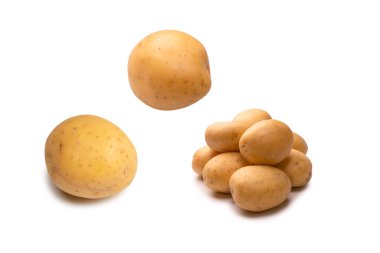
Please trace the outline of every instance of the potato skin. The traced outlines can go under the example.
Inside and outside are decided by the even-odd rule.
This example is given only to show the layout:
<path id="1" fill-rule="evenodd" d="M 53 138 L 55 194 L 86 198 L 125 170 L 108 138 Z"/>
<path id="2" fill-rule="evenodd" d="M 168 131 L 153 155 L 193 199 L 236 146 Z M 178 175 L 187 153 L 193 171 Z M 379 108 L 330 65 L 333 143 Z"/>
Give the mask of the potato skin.
<path id="1" fill-rule="evenodd" d="M 294 132 L 293 131 L 294 139 L 293 146 L 292 148 L 297 150 L 305 154 L 307 154 L 308 148 L 308 146 L 306 142 L 303 137 L 302 137 L 298 134 Z"/>
<path id="2" fill-rule="evenodd" d="M 205 139 L 208 146 L 215 150 L 219 152 L 226 152 L 239 151 L 239 141 L 244 132 L 249 126 L 245 123 L 236 121 L 237 122 L 218 122 L 211 125 L 206 129 L 205 134 Z"/>
<path id="3" fill-rule="evenodd" d="M 238 121 L 246 123 L 250 126 L 251 126 L 260 121 L 268 119 L 272 119 L 268 112 L 265 111 L 260 109 L 250 109 L 243 111 L 236 115 L 233 121 Z"/>
<path id="4" fill-rule="evenodd" d="M 290 155 L 278 164 L 273 166 L 280 169 L 287 174 L 290 179 L 292 187 L 301 187 L 305 185 L 310 181 L 312 174 L 312 164 L 308 157 L 303 153 L 297 150 L 292 149 Z"/>
<path id="5" fill-rule="evenodd" d="M 265 211 L 278 205 L 285 201 L 288 196 L 291 189 L 291 183 L 287 175 L 279 169 L 268 166 L 257 166 L 247 166 L 239 169 L 230 177 L 230 186 L 233 199 L 236 205 L 245 210 L 255 212 Z"/>
<path id="6" fill-rule="evenodd" d="M 241 154 L 245 159 L 253 164 L 262 165 L 275 165 L 287 157 L 292 149 L 293 141 L 293 134 L 290 128 L 284 123 L 277 120 L 270 119 L 261 121 L 253 125 L 244 132 L 240 139 L 239 145 Z"/>
<path id="7" fill-rule="evenodd" d="M 66 193 L 83 198 L 94 199 L 107 197 L 117 193 L 129 185 L 135 176 L 137 164 L 137 156 L 135 148 L 125 133 L 112 123 L 100 117 L 89 115 L 80 115 L 68 119 L 59 124 L 50 134 L 46 140 L 45 149 L 45 160 L 49 176 L 55 185 Z"/>
<path id="8" fill-rule="evenodd" d="M 164 30 L 150 34 L 138 43 L 131 53 L 129 58 L 128 67 L 128 75 L 130 85 L 135 95 L 144 103 L 154 108 L 162 110 L 173 110 L 186 107 L 196 102 L 205 96 L 209 92 L 211 85 L 210 68 L 207 53 L 203 45 L 195 38 L 183 32 L 172 30 Z"/>
<path id="9" fill-rule="evenodd" d="M 210 189 L 216 192 L 230 193 L 229 180 L 233 173 L 240 168 L 250 164 L 237 152 L 229 152 L 227 153 L 223 153 L 218 155 L 214 157 L 209 161 L 206 164 L 203 171 L 203 179 L 206 186 Z"/>
<path id="10" fill-rule="evenodd" d="M 203 170 L 205 165 L 209 160 L 215 156 L 221 154 L 207 146 L 204 146 L 196 151 L 193 157 L 192 163 L 192 167 L 193 169 L 198 175 L 203 176 Z"/>

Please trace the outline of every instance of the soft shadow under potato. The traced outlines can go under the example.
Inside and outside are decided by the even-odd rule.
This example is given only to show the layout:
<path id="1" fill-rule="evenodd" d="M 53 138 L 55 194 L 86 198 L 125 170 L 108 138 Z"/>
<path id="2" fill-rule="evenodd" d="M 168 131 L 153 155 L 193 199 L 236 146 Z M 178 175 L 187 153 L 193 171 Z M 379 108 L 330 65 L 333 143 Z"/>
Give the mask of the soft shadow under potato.
<path id="1" fill-rule="evenodd" d="M 239 214 L 244 217 L 251 218 L 256 218 L 265 217 L 269 216 L 274 215 L 281 211 L 287 207 L 291 201 L 292 200 L 288 199 L 284 201 L 284 202 L 277 206 L 273 208 L 269 209 L 265 211 L 259 212 L 250 212 L 242 209 L 235 205 L 233 205 L 233 209 Z"/>
<path id="2" fill-rule="evenodd" d="M 197 175 L 195 178 L 196 183 L 201 187 L 212 197 L 216 199 L 232 199 L 231 194 L 227 193 L 220 193 L 212 191 L 205 186 L 203 182 L 203 180 L 201 176 Z"/>
<path id="3" fill-rule="evenodd" d="M 110 200 L 116 196 L 117 195 L 109 197 L 100 199 L 88 199 L 75 196 L 69 194 L 64 192 L 54 185 L 50 178 L 48 174 L 46 173 L 45 177 L 46 179 L 46 183 L 49 188 L 54 195 L 59 199 L 64 202 L 72 204 L 76 204 L 91 205 L 105 202 Z"/>
<path id="4" fill-rule="evenodd" d="M 299 187 L 295 187 L 291 189 L 291 192 L 295 192 L 296 193 L 306 190 L 309 186 L 311 182 L 307 183 L 306 185 Z"/>
<path id="5" fill-rule="evenodd" d="M 227 193 L 221 193 L 215 192 L 211 192 L 211 196 L 216 199 L 232 199 L 232 198 L 231 194 Z"/>

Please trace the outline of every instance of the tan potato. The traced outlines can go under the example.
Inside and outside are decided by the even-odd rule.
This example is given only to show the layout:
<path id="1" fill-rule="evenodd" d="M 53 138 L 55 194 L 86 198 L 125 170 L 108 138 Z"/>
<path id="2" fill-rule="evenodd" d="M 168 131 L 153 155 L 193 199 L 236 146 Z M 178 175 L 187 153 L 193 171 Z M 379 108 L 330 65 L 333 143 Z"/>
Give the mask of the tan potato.
<path id="1" fill-rule="evenodd" d="M 219 152 L 226 152 L 239 151 L 239 142 L 240 138 L 244 132 L 248 127 L 246 123 L 235 121 L 237 122 L 221 122 L 215 123 L 209 126 L 206 130 L 205 135 L 205 139 L 208 146 L 213 149 Z"/>
<path id="2" fill-rule="evenodd" d="M 138 43 L 129 56 L 128 69 L 129 82 L 134 93 L 142 102 L 154 108 L 162 110 L 174 110 L 189 106 L 202 98 L 209 92 L 211 85 L 210 68 L 207 53 L 203 45 L 196 39 L 188 34 L 179 31 L 169 30 L 164 30 L 150 34 Z"/>
<path id="3" fill-rule="evenodd" d="M 306 185 L 310 181 L 312 174 L 312 164 L 308 157 L 303 153 L 297 150 L 293 149 L 292 150 L 289 156 L 278 164 L 273 166 L 280 169 L 286 173 L 290 179 L 292 187 L 300 187 Z"/>
<path id="4" fill-rule="evenodd" d="M 250 109 L 243 111 L 236 115 L 233 121 L 238 121 L 246 123 L 250 126 L 260 121 L 268 119 L 271 119 L 271 117 L 268 112 L 265 111 L 260 109 Z"/>
<path id="5" fill-rule="evenodd" d="M 218 192 L 226 193 L 230 193 L 229 181 L 232 174 L 237 170 L 242 167 L 249 165 L 249 163 L 237 152 L 230 152 L 228 153 L 223 153 L 218 155 L 214 157 L 206 163 L 203 172 L 203 179 L 206 186 L 212 190 Z"/>
<path id="6" fill-rule="evenodd" d="M 89 115 L 82 115 L 67 119 L 61 123 L 51 132 L 46 141 L 45 148 L 45 159 L 48 173 L 54 184 L 66 193 L 80 197 L 92 199 L 103 198 L 116 194 L 129 185 L 135 176 L 137 165 L 137 156 L 136 151 L 132 143 L 126 134 L 114 124 L 100 117 Z"/>
<path id="7" fill-rule="evenodd" d="M 236 205 L 245 210 L 255 212 L 265 211 L 278 205 L 285 201 L 288 196 L 291 189 L 291 183 L 287 175 L 279 169 L 268 166 L 249 166 L 238 169 L 231 177 L 230 182 L 231 194 Z"/>
<path id="8" fill-rule="evenodd" d="M 253 164 L 262 165 L 273 165 L 278 163 L 287 157 L 292 149 L 293 141 L 293 134 L 290 128 L 282 122 L 277 120 L 270 119 L 261 121 L 253 125 L 244 132 L 240 139 L 239 145 L 241 154 L 245 159 Z"/>
<path id="9" fill-rule="evenodd" d="M 196 151 L 193 157 L 192 163 L 192 167 L 193 169 L 198 175 L 203 176 L 203 170 L 206 163 L 212 158 L 220 153 L 214 150 L 207 146 L 204 146 Z"/>
<path id="10" fill-rule="evenodd" d="M 294 137 L 293 148 L 305 154 L 307 154 L 308 148 L 308 146 L 305 140 L 301 136 L 294 132 L 293 133 Z"/>

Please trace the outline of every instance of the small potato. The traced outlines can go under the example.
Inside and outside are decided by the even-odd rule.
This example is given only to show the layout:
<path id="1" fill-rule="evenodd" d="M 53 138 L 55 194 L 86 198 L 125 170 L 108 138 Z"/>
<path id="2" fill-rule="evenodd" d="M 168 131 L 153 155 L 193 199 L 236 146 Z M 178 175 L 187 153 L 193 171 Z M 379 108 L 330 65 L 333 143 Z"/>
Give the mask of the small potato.
<path id="1" fill-rule="evenodd" d="M 278 163 L 287 157 L 292 149 L 293 141 L 293 134 L 290 128 L 282 122 L 277 120 L 270 119 L 261 121 L 253 125 L 244 132 L 240 139 L 239 145 L 241 154 L 245 159 L 253 164 L 262 165 L 273 165 Z"/>
<path id="2" fill-rule="evenodd" d="M 83 198 L 94 199 L 103 198 L 116 194 L 129 185 L 135 176 L 137 165 L 137 156 L 136 151 L 132 143 L 126 134 L 114 124 L 100 117 L 89 115 L 80 115 L 66 120 L 61 123 L 51 132 L 46 141 L 45 148 L 45 160 L 49 176 L 55 185 L 63 191 L 69 194 Z"/>
<path id="3" fill-rule="evenodd" d="M 299 187 L 303 186 L 307 184 L 311 178 L 312 174 L 312 163 L 305 154 L 297 150 L 293 149 L 292 150 L 289 156 L 278 164 L 273 166 L 280 169 L 286 173 L 290 179 L 292 187 Z"/>
<path id="4" fill-rule="evenodd" d="M 136 97 L 146 104 L 156 109 L 163 110 L 173 110 L 186 107 L 196 102 L 204 97 L 209 91 L 211 87 L 211 82 L 210 69 L 208 57 L 205 47 L 195 38 L 190 35 L 180 31 L 170 30 L 162 30 L 151 34 L 141 40 L 131 52 L 128 63 L 128 76 L 130 85 Z"/>
<path id="5" fill-rule="evenodd" d="M 268 112 L 265 111 L 260 109 L 250 109 L 243 111 L 236 115 L 233 121 L 238 121 L 246 123 L 250 126 L 260 121 L 268 119 L 271 119 L 271 117 Z"/>
<path id="6" fill-rule="evenodd" d="M 287 175 L 279 169 L 268 166 L 248 166 L 239 169 L 231 176 L 230 181 L 231 194 L 236 205 L 245 210 L 255 212 L 260 212 L 274 207 L 285 201 L 291 189 L 291 183 Z"/>
<path id="7" fill-rule="evenodd" d="M 206 164 L 203 171 L 203 179 L 206 186 L 212 190 L 218 192 L 226 193 L 230 193 L 229 181 L 232 174 L 237 170 L 242 167 L 249 165 L 249 163 L 237 152 L 231 152 L 227 153 L 223 153 L 218 155 L 214 157 L 209 161 Z"/>
<path id="8" fill-rule="evenodd" d="M 308 148 L 308 146 L 306 142 L 301 136 L 294 132 L 293 133 L 294 137 L 293 148 L 305 154 L 307 154 Z"/>
<path id="9" fill-rule="evenodd" d="M 196 151 L 193 157 L 192 163 L 192 167 L 195 172 L 201 176 L 203 176 L 203 170 L 206 163 L 212 158 L 220 153 L 214 150 L 207 146 L 204 146 Z"/>
<path id="10" fill-rule="evenodd" d="M 244 132 L 248 127 L 246 123 L 235 121 L 237 122 L 221 122 L 215 123 L 211 125 L 206 129 L 205 136 L 205 140 L 209 147 L 219 152 L 226 152 L 239 151 L 239 142 L 240 138 Z"/>

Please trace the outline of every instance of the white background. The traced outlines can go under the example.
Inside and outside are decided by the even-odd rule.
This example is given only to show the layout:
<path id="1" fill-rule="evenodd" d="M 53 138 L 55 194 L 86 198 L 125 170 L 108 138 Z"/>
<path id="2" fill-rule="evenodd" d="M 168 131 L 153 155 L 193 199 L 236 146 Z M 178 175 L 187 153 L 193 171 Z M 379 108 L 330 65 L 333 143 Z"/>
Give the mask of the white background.
<path id="1" fill-rule="evenodd" d="M 0 170 L 0 252 L 192 252 L 328 252 L 380 252 L 379 233 L 380 123 L 379 119 L 380 51 L 380 1 L 293 0 L 281 1 L 81 1 L 1 1 L 0 5 Z M 263 108 L 304 136 L 309 145 L 309 156 L 313 163 L 313 178 L 305 189 L 292 193 L 287 203 L 269 212 L 254 214 L 240 211 L 227 196 L 211 194 L 190 168 L 193 152 L 204 144 L 204 130 L 211 122 L 231 120 L 238 112 L 248 108 Z M 49 182 L 44 161 L 44 143 L 51 130 L 64 119 L 79 114 L 94 114 L 112 121 L 125 131 L 137 148 L 139 161 L 138 172 L 132 184 L 120 194 L 108 199 L 92 201 L 69 197 L 58 190 Z M 134 96 L 128 84 L 127 65 L 129 53 L 138 41 L 150 33 L 162 29 L 176 29 L 184 31 L 199 39 L 208 51 L 213 82 L 211 91 L 204 99 L 185 109 L 167 112 L 151 109 Z"/>

